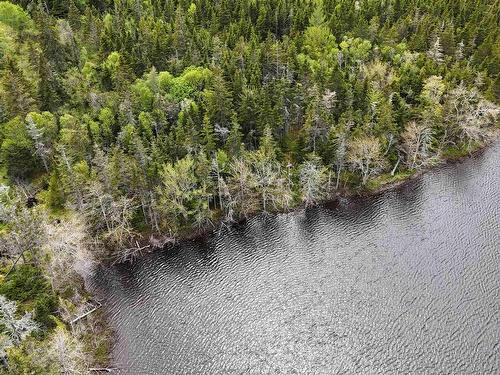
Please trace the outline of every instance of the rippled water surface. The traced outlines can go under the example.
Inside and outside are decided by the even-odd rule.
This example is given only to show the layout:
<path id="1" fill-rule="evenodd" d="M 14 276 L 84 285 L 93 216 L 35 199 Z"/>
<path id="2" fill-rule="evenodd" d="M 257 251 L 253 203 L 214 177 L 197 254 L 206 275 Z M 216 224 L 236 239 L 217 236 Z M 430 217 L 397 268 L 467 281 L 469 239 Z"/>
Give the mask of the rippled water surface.
<path id="1" fill-rule="evenodd" d="M 113 353 L 114 365 L 126 374 L 500 374 L 500 146 L 498 142 L 480 156 L 436 169 L 403 187 L 374 197 L 342 201 L 335 206 L 280 215 L 254 218 L 244 225 L 227 231 L 202 243 L 187 243 L 172 250 L 151 254 L 133 264 L 100 271 L 95 281 L 98 294 L 103 300 L 110 324 L 117 335 Z"/>

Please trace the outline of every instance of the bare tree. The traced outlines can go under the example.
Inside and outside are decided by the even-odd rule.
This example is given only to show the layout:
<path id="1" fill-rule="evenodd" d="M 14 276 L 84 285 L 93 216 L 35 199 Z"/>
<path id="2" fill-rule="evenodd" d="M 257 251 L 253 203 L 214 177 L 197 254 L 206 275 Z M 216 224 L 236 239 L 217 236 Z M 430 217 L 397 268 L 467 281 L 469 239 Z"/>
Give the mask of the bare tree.
<path id="1" fill-rule="evenodd" d="M 110 230 L 103 236 L 118 246 L 122 246 L 135 236 L 136 234 L 132 226 L 132 217 L 136 207 L 135 206 L 134 199 L 122 196 L 112 202 L 109 213 Z"/>
<path id="2" fill-rule="evenodd" d="M 279 177 L 276 181 L 273 203 L 276 208 L 279 209 L 288 210 L 292 207 L 294 198 L 293 196 L 292 185 L 289 176 L 288 170 L 285 177 L 284 172 L 280 170 Z"/>
<path id="3" fill-rule="evenodd" d="M 15 201 L 13 208 L 10 212 L 7 222 L 10 229 L 0 235 L 0 248 L 2 253 L 10 257 L 14 261 L 11 271 L 21 258 L 25 263 L 27 259 L 25 255 L 28 251 L 31 256 L 31 261 L 39 263 L 39 251 L 45 239 L 46 235 L 44 228 L 43 218 L 39 211 L 35 209 L 29 209 L 23 205 L 19 201 Z M 3 210 L 6 216 L 7 210 Z"/>
<path id="4" fill-rule="evenodd" d="M 60 374 L 71 375 L 79 375 L 88 374 L 87 357 L 83 349 L 83 345 L 65 329 L 61 327 L 57 327 L 50 343 L 50 355 L 58 365 Z"/>
<path id="5" fill-rule="evenodd" d="M 113 247 L 118 248 L 123 246 L 136 234 L 133 230 L 131 221 L 135 208 L 134 199 L 122 196 L 116 198 L 105 192 L 99 182 L 94 182 L 88 186 L 84 199 L 83 211 L 88 224 L 93 231 Z"/>
<path id="6" fill-rule="evenodd" d="M 327 169 L 321 165 L 321 161 L 319 157 L 314 156 L 302 164 L 300 168 L 300 188 L 303 202 L 305 203 L 306 207 L 316 204 L 323 199 L 324 199 L 327 193 Z"/>
<path id="7" fill-rule="evenodd" d="M 438 36 L 427 53 L 428 57 L 435 61 L 436 63 L 440 64 L 444 62 L 444 56 L 443 51 L 439 37 Z"/>
<path id="8" fill-rule="evenodd" d="M 339 187 L 341 174 L 345 164 L 348 146 L 347 143 L 347 133 L 343 132 L 337 137 L 336 142 L 335 157 L 336 179 L 336 190 Z"/>
<path id="9" fill-rule="evenodd" d="M 4 296 L 0 294 L 0 324 L 3 328 L 3 333 L 7 334 L 8 340 L 4 342 L 4 347 L 18 345 L 28 336 L 34 331 L 38 329 L 38 324 L 34 321 L 33 322 L 31 313 L 27 312 L 19 319 L 16 317 L 17 305 L 15 301 L 10 301 Z"/>
<path id="10" fill-rule="evenodd" d="M 36 123 L 29 114 L 26 118 L 26 125 L 27 131 L 31 139 L 33 140 L 35 148 L 35 155 L 41 159 L 45 169 L 48 173 L 49 169 L 48 163 L 51 152 L 50 148 L 44 141 L 44 137 L 43 130 L 37 127 Z"/>
<path id="11" fill-rule="evenodd" d="M 278 180 L 281 178 L 279 171 L 279 167 L 277 162 L 265 160 L 256 160 L 253 164 L 257 191 L 259 192 L 260 198 L 264 212 L 268 212 L 269 204 L 270 202 L 276 209 L 275 194 L 276 187 L 280 184 Z"/>
<path id="12" fill-rule="evenodd" d="M 420 124 L 415 121 L 411 121 L 406 125 L 405 130 L 402 135 L 402 145 L 403 151 L 406 155 L 406 160 L 409 167 L 413 169 L 420 167 L 426 163 L 430 156 L 430 152 L 433 140 L 434 140 L 432 129 L 424 124 Z"/>
<path id="13" fill-rule="evenodd" d="M 256 210 L 258 205 L 258 202 L 256 194 L 256 190 L 257 182 L 252 170 L 246 161 L 242 159 L 237 159 L 232 162 L 230 167 L 231 175 L 228 184 L 232 200 L 231 203 L 234 207 L 237 213 L 245 217 Z"/>
<path id="14" fill-rule="evenodd" d="M 74 217 L 70 218 L 59 223 L 47 225 L 47 242 L 44 248 L 48 259 L 46 267 L 53 290 L 66 287 L 74 276 L 78 275 L 84 280 L 90 276 L 95 265 L 95 261 L 93 256 L 88 249 L 86 228 L 82 221 Z"/>
<path id="15" fill-rule="evenodd" d="M 464 48 L 465 46 L 463 40 L 461 40 L 458 45 L 455 52 L 455 59 L 458 61 L 462 60 L 464 57 Z"/>
<path id="16" fill-rule="evenodd" d="M 488 127 L 495 123 L 500 111 L 498 106 L 484 99 L 476 88 L 469 89 L 462 83 L 448 93 L 446 104 L 446 120 L 452 129 L 456 129 L 458 138 L 463 142 L 467 142 L 467 147 L 470 148 L 474 142 L 480 142 L 488 137 Z"/>
<path id="17" fill-rule="evenodd" d="M 348 161 L 352 167 L 360 171 L 362 178 L 362 184 L 365 185 L 370 177 L 381 171 L 385 164 L 382 156 L 379 138 L 371 137 L 372 136 L 365 136 L 352 140 L 349 146 L 348 153 Z"/>
<path id="18" fill-rule="evenodd" d="M 38 324 L 32 320 L 31 313 L 27 312 L 19 319 L 16 317 L 17 303 L 13 301 L 10 301 L 2 295 L 0 295 L 0 360 L 7 369 L 10 370 L 8 361 L 7 360 L 7 350 L 12 347 L 20 345 L 22 341 L 28 337 L 32 332 L 38 329 Z"/>

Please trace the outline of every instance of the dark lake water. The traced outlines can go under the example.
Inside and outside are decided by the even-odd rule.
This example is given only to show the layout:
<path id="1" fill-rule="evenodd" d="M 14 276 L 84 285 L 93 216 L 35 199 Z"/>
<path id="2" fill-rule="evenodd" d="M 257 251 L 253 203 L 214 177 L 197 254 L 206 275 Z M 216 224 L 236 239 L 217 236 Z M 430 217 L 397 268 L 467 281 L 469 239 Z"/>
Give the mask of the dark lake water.
<path id="1" fill-rule="evenodd" d="M 187 243 L 170 250 L 147 255 L 133 264 L 99 271 L 94 281 L 98 296 L 103 300 L 109 323 L 117 335 L 112 362 L 124 374 L 500 374 L 500 146 L 498 142 L 482 154 L 461 162 L 440 167 L 398 189 L 367 198 L 344 200 L 333 206 L 273 216 L 262 216 L 201 242 Z"/>

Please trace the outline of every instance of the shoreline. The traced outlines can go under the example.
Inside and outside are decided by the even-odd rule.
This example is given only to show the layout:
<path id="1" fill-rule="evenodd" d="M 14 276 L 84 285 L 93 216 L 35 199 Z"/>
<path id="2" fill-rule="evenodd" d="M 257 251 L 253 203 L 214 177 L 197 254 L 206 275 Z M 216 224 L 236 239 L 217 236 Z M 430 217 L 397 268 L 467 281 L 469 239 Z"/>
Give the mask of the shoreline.
<path id="1" fill-rule="evenodd" d="M 418 170 L 402 179 L 381 184 L 374 189 L 341 190 L 333 197 L 317 204 L 316 206 L 328 206 L 336 203 L 341 198 L 350 198 L 375 196 L 382 193 L 396 189 L 405 185 L 431 171 L 442 166 L 459 163 L 482 154 L 492 145 L 500 139 L 500 131 L 496 131 L 491 138 L 467 154 L 454 157 L 448 157 L 438 160 L 435 164 L 427 166 Z M 196 232 L 190 231 L 186 231 L 173 240 L 169 237 L 163 237 L 168 241 L 161 247 L 156 247 L 157 243 L 161 243 L 162 238 L 155 238 L 151 237 L 147 240 L 144 236 L 142 241 L 146 240 L 149 242 L 141 242 L 149 244 L 148 251 L 140 254 L 137 259 L 147 254 L 162 250 L 168 251 L 170 247 L 184 242 L 201 240 L 205 237 L 215 235 L 217 230 L 221 228 L 221 222 L 218 227 Z M 112 359 L 112 353 L 116 340 L 114 332 L 110 325 L 107 317 L 108 313 L 104 306 L 96 315 L 102 329 L 99 333 L 106 342 L 108 351 L 106 354 L 107 361 L 104 363 L 99 363 L 107 370 L 114 370 Z M 264 213 L 260 211 L 232 223 L 229 225 L 241 225 L 251 218 Z M 272 215 L 281 213 L 292 212 L 306 208 L 302 203 L 286 211 L 268 212 Z M 97 267 L 109 268 L 117 265 L 114 263 L 108 263 L 100 262 Z M 91 291 L 90 284 L 87 290 L 87 284 L 85 288 L 91 295 L 95 296 L 97 291 Z M 151 238 L 158 242 L 153 242 Z M 132 262 L 135 258 L 127 262 Z"/>
<path id="2" fill-rule="evenodd" d="M 402 174 L 390 176 L 390 174 L 381 174 L 370 181 L 383 177 L 388 177 L 390 181 L 382 182 L 374 188 L 367 187 L 350 189 L 346 188 L 340 189 L 328 198 L 314 205 L 315 206 L 326 206 L 334 204 L 341 198 L 351 198 L 375 196 L 384 192 L 392 190 L 405 185 L 427 173 L 435 169 L 449 164 L 460 163 L 470 158 L 475 157 L 486 151 L 490 146 L 500 139 L 500 128 L 493 132 L 492 136 L 466 154 L 450 155 L 437 159 L 435 163 L 413 171 L 406 171 L 407 175 Z M 270 211 L 266 212 L 259 210 L 252 213 L 247 217 L 244 217 L 227 224 L 220 221 L 214 222 L 212 227 L 201 230 L 195 230 L 189 229 L 181 230 L 177 236 L 173 237 L 147 232 L 140 233 L 140 238 L 136 239 L 140 247 L 148 248 L 147 250 L 138 254 L 138 256 L 132 257 L 124 262 L 103 262 L 105 267 L 117 264 L 130 262 L 145 255 L 158 251 L 165 250 L 180 243 L 199 240 L 204 237 L 215 235 L 218 230 L 223 226 L 241 225 L 250 219 L 262 214 L 266 214 L 273 215 L 283 213 L 289 213 L 297 210 L 306 209 L 305 205 L 302 203 L 282 211 Z"/>

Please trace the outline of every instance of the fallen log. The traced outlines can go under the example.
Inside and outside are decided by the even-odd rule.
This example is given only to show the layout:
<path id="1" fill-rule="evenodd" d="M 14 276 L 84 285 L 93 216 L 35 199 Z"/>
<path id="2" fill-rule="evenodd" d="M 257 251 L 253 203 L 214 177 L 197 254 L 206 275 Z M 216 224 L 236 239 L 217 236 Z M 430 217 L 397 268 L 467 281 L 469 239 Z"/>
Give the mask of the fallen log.
<path id="1" fill-rule="evenodd" d="M 94 312 L 102 306 L 103 305 L 99 302 L 97 302 L 97 305 L 93 308 L 85 313 L 75 318 L 69 322 L 72 327 L 73 325 L 73 324 L 84 318 Z"/>
<path id="2" fill-rule="evenodd" d="M 89 371 L 94 372 L 106 372 L 110 373 L 115 370 L 117 369 L 115 368 L 89 368 Z"/>

